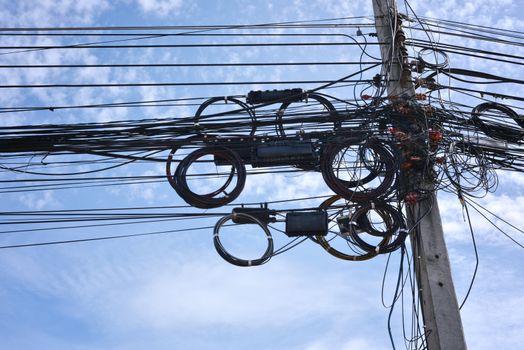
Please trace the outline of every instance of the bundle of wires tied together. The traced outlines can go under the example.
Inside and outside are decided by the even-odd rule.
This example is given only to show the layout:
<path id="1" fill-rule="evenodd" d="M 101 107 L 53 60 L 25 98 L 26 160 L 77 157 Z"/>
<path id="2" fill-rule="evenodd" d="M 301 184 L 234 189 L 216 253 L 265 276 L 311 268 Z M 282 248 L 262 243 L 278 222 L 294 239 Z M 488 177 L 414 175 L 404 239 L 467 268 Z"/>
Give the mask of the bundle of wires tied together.
<path id="1" fill-rule="evenodd" d="M 429 213 L 415 210 L 422 201 L 433 207 L 433 195 L 440 190 L 457 195 L 467 212 L 468 205 L 485 215 L 494 215 L 474 201 L 497 189 L 499 171 L 524 172 L 524 99 L 515 92 L 524 82 L 522 75 L 523 55 L 512 52 L 524 46 L 524 33 L 417 16 L 405 1 L 407 14 L 389 20 L 400 55 L 382 59 L 373 16 L 251 25 L 61 28 L 0 28 L 3 38 L 24 37 L 24 45 L 0 44 L 5 61 L 0 70 L 60 72 L 50 77 L 80 77 L 74 82 L 56 79 L 34 83 L 3 84 L 0 88 L 24 97 L 0 108 L 6 119 L 0 131 L 1 194 L 17 195 L 43 191 L 78 191 L 131 186 L 158 185 L 155 200 L 175 194 L 186 204 L 153 207 L 14 211 L 2 212 L 4 233 L 60 232 L 146 224 L 177 226 L 173 229 L 28 242 L 5 243 L 0 249 L 83 242 L 203 230 L 212 233 L 213 245 L 221 258 L 238 267 L 258 266 L 306 242 L 344 261 L 364 261 L 399 252 L 400 262 L 391 312 L 405 287 L 411 287 L 413 322 L 411 336 L 405 335 L 407 349 L 425 348 L 425 330 L 418 323 L 420 313 L 412 259 L 404 245 L 408 234 L 419 235 L 419 222 Z M 204 62 L 146 61 L 150 55 L 138 55 L 139 50 L 178 50 L 179 57 L 194 57 L 194 50 L 206 51 Z M 246 240 L 258 233 L 264 238 L 260 252 L 250 257 L 231 248 L 231 232 Z M 391 67 L 397 61 L 416 90 L 388 92 L 392 82 Z M 68 54 L 59 65 L 44 57 L 53 50 L 88 52 L 99 61 L 68 61 Z M 101 91 L 93 103 L 57 103 L 79 90 Z M 309 194 L 299 199 L 284 183 L 304 174 L 315 177 L 316 186 L 309 189 L 307 181 L 296 180 L 292 185 Z M 126 70 L 126 79 L 115 81 L 97 80 L 99 70 Z M 37 62 L 9 59 L 30 52 L 41 59 Z M 155 89 L 159 98 L 143 100 L 143 88 Z M 268 192 L 289 193 L 289 198 L 271 201 Z M 186 81 L 168 79 L 201 70 Z M 260 53 L 259 57 L 244 56 L 247 47 Z M 146 69 L 152 79 L 134 80 Z M 165 166 L 165 174 L 154 174 L 155 165 Z M 263 183 L 267 191 L 253 190 L 253 183 Z M 489 63 L 500 65 L 496 72 L 487 72 Z M 81 81 L 82 73 L 89 70 L 90 81 Z M 39 100 L 40 96 L 60 96 L 55 100 Z M 247 79 L 236 79 L 228 74 L 237 72 Z M 263 181 L 249 183 L 256 176 L 266 176 Z M 286 176 L 285 181 L 274 181 L 274 175 Z M 114 121 L 117 111 L 126 116 Z M 41 123 L 17 122 L 38 119 Z"/>

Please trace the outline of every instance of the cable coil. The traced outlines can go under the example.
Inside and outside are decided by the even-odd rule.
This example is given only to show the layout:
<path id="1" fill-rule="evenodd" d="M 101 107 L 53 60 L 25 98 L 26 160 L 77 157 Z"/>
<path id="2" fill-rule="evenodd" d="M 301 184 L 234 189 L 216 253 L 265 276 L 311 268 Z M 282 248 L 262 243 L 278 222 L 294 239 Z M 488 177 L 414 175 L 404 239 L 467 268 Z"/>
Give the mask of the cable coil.
<path id="1" fill-rule="evenodd" d="M 389 253 L 399 248 L 404 242 L 407 236 L 407 232 L 405 222 L 400 212 L 390 205 L 384 202 L 369 202 L 360 206 L 349 219 L 349 223 L 358 223 L 361 225 L 349 224 L 349 230 L 350 234 L 356 244 L 362 249 L 368 252 L 375 252 L 378 254 Z M 396 233 L 396 237 L 390 242 L 382 242 L 376 245 L 373 245 L 367 242 L 361 237 L 361 233 L 356 230 L 357 227 L 368 234 L 374 236 L 392 238 Z M 371 211 L 375 211 L 381 218 L 386 227 L 384 231 L 376 229 L 369 219 L 368 215 Z"/>
<path id="2" fill-rule="evenodd" d="M 222 258 L 233 265 L 244 267 L 257 266 L 261 265 L 269 261 L 273 254 L 274 250 L 274 246 L 272 237 L 268 227 L 255 217 L 251 215 L 243 213 L 232 213 L 221 218 L 215 225 L 213 233 L 213 238 L 215 249 Z M 230 254 L 229 254 L 220 241 L 219 231 L 224 224 L 230 220 L 236 219 L 241 218 L 244 222 L 247 221 L 257 225 L 261 227 L 266 235 L 268 245 L 265 251 L 260 258 L 249 260 L 241 259 Z"/>
<path id="3" fill-rule="evenodd" d="M 251 129 L 249 135 L 252 136 L 256 133 L 256 118 L 254 110 L 245 103 L 235 98 L 228 96 L 224 96 L 222 97 L 213 97 L 207 100 L 200 105 L 195 114 L 194 121 L 195 119 L 195 127 L 200 131 L 205 131 L 207 128 L 199 123 L 202 121 L 208 121 L 213 122 L 212 117 L 217 117 L 221 116 L 226 118 L 234 113 L 232 112 L 224 112 L 220 113 L 212 114 L 208 116 L 202 114 L 208 107 L 218 102 L 222 102 L 226 104 L 230 102 L 239 106 L 242 111 L 247 113 L 250 119 Z M 222 124 L 224 120 L 217 120 L 216 122 L 220 121 Z"/>
<path id="4" fill-rule="evenodd" d="M 442 50 L 434 48 L 424 48 L 419 51 L 417 59 L 424 65 L 422 66 L 428 67 L 434 69 L 440 69 L 445 68 L 447 67 L 449 63 L 449 59 L 447 53 Z M 424 56 L 426 52 L 432 52 L 435 58 L 435 63 L 430 62 L 424 59 L 423 56 Z M 444 61 L 439 63 L 437 58 L 440 54 L 443 58 L 444 56 Z"/>
<path id="5" fill-rule="evenodd" d="M 369 160 L 356 159 L 352 161 L 356 166 L 348 166 L 343 159 L 350 147 L 354 145 L 343 142 L 329 143 L 325 146 L 322 152 L 320 164 L 321 172 L 325 182 L 334 192 L 347 199 L 356 202 L 362 202 L 381 197 L 386 194 L 391 187 L 395 180 L 394 161 L 388 150 L 378 142 L 370 141 L 361 147 L 371 150 L 375 157 L 374 166 L 369 166 Z M 363 188 L 367 184 L 380 177 L 380 183 L 373 188 Z M 350 181 L 343 179 L 338 176 L 343 172 L 352 172 Z M 362 170 L 366 169 L 370 174 L 364 177 L 360 178 Z M 360 151 L 357 158 L 362 157 L 366 151 Z"/>
<path id="6" fill-rule="evenodd" d="M 319 94 L 311 93 L 312 94 L 305 93 L 304 97 L 306 101 L 310 99 L 318 102 L 326 111 L 316 111 L 305 114 L 304 113 L 302 118 L 290 119 L 285 119 L 285 113 L 286 111 L 292 103 L 296 102 L 296 100 L 291 99 L 282 103 L 277 112 L 276 121 L 276 134 L 282 137 L 291 136 L 286 133 L 285 125 L 287 125 L 300 123 L 301 129 L 305 122 L 313 123 L 321 123 L 327 121 L 334 122 L 334 128 L 336 129 L 340 126 L 340 122 L 338 119 L 338 112 L 331 102 Z M 315 115 L 309 116 L 310 113 Z M 328 112 L 328 115 L 323 115 Z"/>
<path id="7" fill-rule="evenodd" d="M 331 238 L 321 235 L 316 235 L 314 241 L 322 246 L 329 254 L 342 260 L 357 261 L 363 261 L 368 260 L 379 254 L 375 250 L 367 251 L 362 250 L 360 253 L 357 249 L 358 247 L 354 242 L 349 232 L 339 232 L 338 219 L 342 217 L 345 210 L 349 211 L 351 204 L 344 200 L 344 204 L 338 206 L 337 202 L 343 199 L 340 195 L 336 195 L 329 198 L 322 203 L 319 208 L 328 212 L 329 228 L 329 233 L 336 235 Z M 346 252 L 334 247 L 335 241 L 333 240 L 342 241 L 344 246 L 351 251 L 350 252 Z M 390 236 L 386 235 L 379 244 L 386 245 L 390 242 Z"/>
<path id="8" fill-rule="evenodd" d="M 189 204 L 201 209 L 215 208 L 230 203 L 239 196 L 244 187 L 246 179 L 246 169 L 242 160 L 236 152 L 224 147 L 215 147 L 207 146 L 194 151 L 184 158 L 179 164 L 175 172 L 174 176 L 167 178 L 173 180 L 169 182 L 182 199 L 183 199 Z M 190 189 L 187 182 L 187 173 L 190 166 L 201 158 L 208 155 L 212 155 L 222 159 L 231 165 L 231 170 L 225 183 L 218 189 L 212 192 L 205 194 L 197 194 Z M 236 183 L 232 190 L 228 193 L 226 190 L 232 182 L 236 174 L 237 179 Z M 223 196 L 217 197 L 219 194 L 223 194 Z"/>
<path id="9" fill-rule="evenodd" d="M 480 115 L 485 114 L 489 111 L 496 111 L 500 112 L 509 118 L 510 118 L 522 128 L 524 128 L 524 120 L 512 109 L 504 105 L 492 102 L 485 102 L 474 107 L 471 113 L 471 123 L 492 138 L 506 141 L 515 142 L 521 141 L 524 137 L 524 132 L 509 125 L 497 121 L 487 120 L 482 120 Z"/>

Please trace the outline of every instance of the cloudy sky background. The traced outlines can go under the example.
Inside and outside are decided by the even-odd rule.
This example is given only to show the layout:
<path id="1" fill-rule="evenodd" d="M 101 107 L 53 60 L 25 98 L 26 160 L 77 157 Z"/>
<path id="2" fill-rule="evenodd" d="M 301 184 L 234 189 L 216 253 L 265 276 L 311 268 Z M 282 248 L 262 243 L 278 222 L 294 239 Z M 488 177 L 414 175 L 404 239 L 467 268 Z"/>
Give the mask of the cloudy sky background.
<path id="1" fill-rule="evenodd" d="M 214 252 L 211 230 L 81 244 L 0 250 L 0 335 L 5 349 L 247 349 L 389 349 L 387 313 L 381 302 L 381 284 L 387 257 L 381 256 L 367 262 L 355 263 L 336 260 L 310 241 L 258 268 L 245 269 L 229 265 Z M 238 1 L 129 0 L 23 1 L 1 1 L 0 26 L 4 27 L 125 26 L 231 24 L 246 24 L 372 15 L 371 1 Z M 462 312 L 466 340 L 470 349 L 518 348 L 524 340 L 522 333 L 524 292 L 522 250 L 471 211 L 481 262 L 475 286 Z M 280 68 L 260 69 L 150 69 L 14 70 L 0 69 L 2 85 L 50 83 L 98 83 L 102 82 L 311 79 L 336 79 L 357 69 L 335 66 L 318 71 Z M 319 59 L 327 54 L 309 49 L 282 49 L 271 51 L 250 48 L 225 52 L 161 50 L 57 50 L 1 54 L 3 64 L 23 63 L 188 62 L 250 62 L 266 55 Z M 120 186 L 90 190 L 45 191 L 3 195 L 1 210 L 48 210 L 169 205 L 183 204 L 165 182 L 146 185 Z M 163 87 L 127 89 L 3 89 L 0 98 L 3 107 L 30 105 L 72 105 L 199 96 L 241 94 L 264 85 L 203 89 Z M 418 15 L 455 20 L 520 31 L 524 30 L 521 4 L 512 0 L 452 1 L 409 2 Z M 2 114 L 1 125 L 120 120 L 138 118 L 191 116 L 194 106 L 140 109 L 123 108 Z M 439 199 L 459 303 L 467 291 L 475 263 L 470 235 L 458 199 L 443 193 Z M 276 200 L 328 193 L 316 173 L 298 177 L 249 178 L 241 200 Z M 519 228 L 524 228 L 524 212 L 520 205 L 524 199 L 524 179 L 520 174 L 499 173 L 499 190 L 478 201 Z M 30 242 L 125 233 L 134 233 L 188 227 L 184 222 L 165 225 L 139 225 L 98 229 L 2 235 L 2 244 Z M 70 43 L 77 39 L 1 37 L 3 45 Z M 162 175 L 163 164 L 122 168 L 112 173 L 118 175 Z M 473 68 L 515 77 L 520 73 L 514 68 L 489 63 Z M 387 303 L 392 299 L 397 254 L 393 255 L 384 295 Z M 358 60 L 357 52 L 334 47 L 328 54 L 335 60 Z M 397 312 L 392 319 L 398 349 L 402 347 L 401 317 Z M 522 243 L 523 235 L 507 226 L 503 228 Z M 471 68 L 469 60 L 450 65 Z M 522 50 L 510 49 L 512 53 L 522 56 Z M 3 178 L 20 178 L 3 172 Z M 399 9 L 405 12 L 404 4 L 399 1 Z M 19 228 L 6 225 L 5 230 Z"/>

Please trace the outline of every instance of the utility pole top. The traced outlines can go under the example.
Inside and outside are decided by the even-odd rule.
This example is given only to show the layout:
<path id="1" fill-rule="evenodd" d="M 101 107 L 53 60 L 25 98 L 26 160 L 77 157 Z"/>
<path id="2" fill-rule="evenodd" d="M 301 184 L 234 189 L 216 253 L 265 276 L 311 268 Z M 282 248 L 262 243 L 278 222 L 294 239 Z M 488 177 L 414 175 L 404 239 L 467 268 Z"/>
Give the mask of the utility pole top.
<path id="1" fill-rule="evenodd" d="M 425 198 L 420 200 L 415 205 L 407 205 L 407 211 L 408 223 L 411 230 L 411 240 L 412 252 L 424 323 L 424 331 L 428 350 L 465 350 L 466 346 L 459 309 L 452 278 L 450 265 L 446 245 L 444 239 L 440 215 L 432 179 L 425 179 L 425 187 L 429 193 Z M 380 42 L 381 57 L 383 62 L 381 75 L 383 80 L 387 82 L 387 97 L 397 98 L 405 95 L 412 97 L 416 94 L 412 81 L 407 49 L 404 44 L 405 37 L 397 10 L 395 0 L 372 0 L 378 41 Z M 422 131 L 427 133 L 428 129 Z"/>
<path id="2" fill-rule="evenodd" d="M 373 0 L 373 6 L 375 17 L 375 24 L 378 40 L 380 44 L 381 55 L 383 63 L 382 68 L 382 77 L 387 77 L 388 84 L 387 89 L 388 96 L 401 96 L 403 95 L 414 96 L 415 92 L 411 79 L 411 73 L 408 60 L 408 53 L 404 43 L 406 38 L 401 26 L 401 21 L 397 13 L 395 0 L 383 1 Z"/>

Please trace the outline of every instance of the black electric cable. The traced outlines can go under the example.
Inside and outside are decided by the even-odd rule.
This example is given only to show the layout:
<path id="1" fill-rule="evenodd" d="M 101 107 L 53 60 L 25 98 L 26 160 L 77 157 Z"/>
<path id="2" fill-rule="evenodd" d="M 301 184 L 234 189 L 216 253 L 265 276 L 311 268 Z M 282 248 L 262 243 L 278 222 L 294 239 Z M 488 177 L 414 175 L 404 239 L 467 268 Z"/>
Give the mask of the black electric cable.
<path id="1" fill-rule="evenodd" d="M 340 228 L 339 220 L 344 220 L 344 211 L 347 211 L 346 215 L 349 214 L 350 207 L 346 201 L 341 196 L 335 195 L 325 200 L 319 207 L 319 209 L 328 211 L 329 233 L 336 235 L 331 239 L 327 238 L 326 236 L 320 235 L 315 236 L 315 242 L 319 243 L 329 254 L 343 260 L 356 261 L 363 261 L 368 260 L 376 256 L 378 252 L 372 251 L 363 251 L 359 252 L 352 248 L 353 244 L 348 230 Z M 334 244 L 341 241 L 352 251 L 348 253 L 341 250 L 341 248 L 335 248 Z M 391 236 L 386 236 L 382 239 L 381 244 L 388 244 Z M 337 204 L 341 199 L 344 203 L 342 204 Z M 330 241 L 336 239 L 338 240 L 334 242 Z"/>
<path id="2" fill-rule="evenodd" d="M 0 89 L 46 88 L 101 88 L 124 87 L 137 87 L 182 86 L 225 86 L 248 85 L 280 85 L 323 84 L 333 85 L 333 82 L 338 80 L 292 80 L 272 81 L 243 81 L 199 82 L 164 82 L 160 83 L 150 82 L 128 83 L 103 83 L 81 84 L 68 84 L 64 83 L 44 84 L 22 84 L 0 85 Z M 348 79 L 340 81 L 355 83 L 363 82 L 361 80 L 346 80 Z"/>
<path id="3" fill-rule="evenodd" d="M 264 42 L 262 43 L 212 43 L 190 44 L 161 44 L 139 45 L 91 45 L 87 44 L 71 45 L 66 45 L 62 46 L 56 45 L 40 45 L 0 46 L 0 50 L 39 50 L 62 49 L 140 49 L 163 48 L 212 48 L 235 47 L 283 47 L 306 46 L 357 46 L 362 43 L 336 42 L 296 42 L 270 43 Z M 380 45 L 378 42 L 373 45 Z M 132 41 L 137 39 L 128 39 Z M 6 53 L 0 53 L 1 55 Z"/>
<path id="4" fill-rule="evenodd" d="M 519 247 L 524 249 L 524 244 L 519 242 L 518 241 L 503 230 L 491 220 L 477 208 L 475 207 L 474 202 L 470 201 L 466 201 L 471 204 L 472 204 L 472 208 L 478 213 L 495 228 Z M 518 231 L 522 232 L 520 229 Z M 486 210 L 485 208 L 482 209 Z"/>
<path id="5" fill-rule="evenodd" d="M 442 69 L 447 67 L 449 63 L 449 59 L 447 54 L 443 51 L 439 49 L 431 48 L 423 48 L 419 51 L 418 56 L 418 60 L 425 66 L 429 67 L 433 69 Z M 435 62 L 432 62 L 425 59 L 424 56 L 428 55 L 429 52 L 432 52 L 435 57 Z M 437 58 L 440 54 L 445 59 L 441 62 L 439 62 Z"/>
<path id="6" fill-rule="evenodd" d="M 245 213 L 234 213 L 227 215 L 217 221 L 213 231 L 213 240 L 216 250 L 221 257 L 228 262 L 234 265 L 244 267 L 258 266 L 267 262 L 273 254 L 274 249 L 272 236 L 266 225 L 253 216 Z M 219 236 L 221 227 L 227 222 L 234 219 L 232 218 L 237 217 L 254 224 L 258 225 L 264 232 L 268 242 L 266 250 L 259 258 L 246 260 L 234 256 L 228 253 L 224 246 L 223 246 Z"/>
<path id="7" fill-rule="evenodd" d="M 354 172 L 359 170 L 347 166 L 344 159 L 341 159 L 346 149 L 356 143 L 349 140 L 346 141 L 329 143 L 323 147 L 320 164 L 321 173 L 327 185 L 336 193 L 349 200 L 360 202 L 366 201 L 377 198 L 386 193 L 395 180 L 394 160 L 386 148 L 376 141 L 372 140 L 368 141 L 366 147 L 370 148 L 377 157 L 377 161 L 383 164 L 383 172 L 380 178 L 380 183 L 373 188 L 367 188 L 362 185 L 353 189 L 347 187 L 347 180 L 336 175 L 349 169 L 351 172 L 350 181 L 359 181 L 354 176 Z"/>
<path id="8" fill-rule="evenodd" d="M 476 241 L 468 208 L 466 203 L 464 203 L 463 207 L 464 207 L 466 214 L 469 228 L 472 240 L 475 256 L 475 266 L 472 278 L 465 296 L 459 307 L 460 311 L 468 299 L 469 296 L 476 278 L 479 265 L 479 257 L 477 248 Z"/>
<path id="9" fill-rule="evenodd" d="M 196 150 L 191 153 L 179 163 L 170 183 L 181 198 L 188 203 L 198 208 L 215 208 L 231 202 L 239 196 L 243 189 L 246 178 L 246 171 L 244 163 L 237 153 L 230 149 L 222 147 L 214 147 L 208 146 Z M 187 180 L 187 173 L 191 165 L 199 159 L 210 155 L 216 157 L 226 162 L 231 165 L 231 172 L 226 181 L 219 189 L 207 194 L 197 194 L 190 189 Z M 237 178 L 236 183 L 230 191 L 226 192 L 235 175 Z M 224 195 L 217 197 L 220 194 Z"/>
<path id="10" fill-rule="evenodd" d="M 217 105 L 217 103 L 221 103 L 226 104 L 231 103 L 235 105 L 242 110 L 241 113 L 245 114 L 250 118 L 249 122 L 251 125 L 251 129 L 248 136 L 253 136 L 256 132 L 256 118 L 254 110 L 250 108 L 247 104 L 233 97 L 227 96 L 221 97 L 214 97 L 207 100 L 201 104 L 195 113 L 194 121 L 195 123 L 195 127 L 198 133 L 206 133 L 208 129 L 213 130 L 212 119 L 204 114 L 203 113 L 206 109 L 213 105 Z"/>
<path id="11" fill-rule="evenodd" d="M 380 201 L 376 202 L 372 201 L 359 206 L 350 218 L 349 233 L 356 244 L 362 249 L 369 252 L 373 251 L 379 254 L 390 253 L 401 247 L 404 243 L 408 233 L 405 222 L 401 214 L 394 208 L 388 204 Z M 396 237 L 385 244 L 381 242 L 377 245 L 373 245 L 365 241 L 361 236 L 360 229 L 373 236 L 386 237 L 392 237 L 396 232 Z M 381 218 L 386 227 L 384 231 L 374 229 L 370 229 L 370 225 L 367 216 L 370 211 L 375 211 Z M 356 225 L 360 222 L 365 222 L 361 227 Z M 366 217 L 366 221 L 361 219 Z"/>
<path id="12" fill-rule="evenodd" d="M 275 124 L 277 133 L 279 136 L 284 137 L 289 136 L 286 133 L 286 126 L 289 126 L 294 131 L 304 129 L 304 123 L 300 123 L 296 126 L 292 123 L 293 119 L 289 120 L 284 120 L 289 116 L 286 116 L 286 110 L 294 103 L 298 102 L 297 99 L 308 104 L 310 99 L 317 102 L 319 107 L 323 108 L 319 110 L 315 107 L 311 113 L 315 115 L 314 122 L 319 123 L 323 123 L 324 121 L 334 123 L 334 129 L 340 128 L 340 122 L 336 109 L 331 102 L 324 97 L 316 93 L 311 93 L 305 92 L 303 96 L 295 96 L 291 99 L 282 103 L 278 110 Z"/>
<path id="13" fill-rule="evenodd" d="M 482 103 L 474 108 L 471 113 L 471 121 L 477 128 L 481 130 L 487 135 L 493 138 L 513 142 L 521 141 L 524 137 L 524 130 L 519 130 L 507 124 L 504 124 L 492 117 L 487 120 L 480 117 L 484 115 L 491 116 L 490 111 L 496 111 L 502 113 L 505 118 L 510 118 L 522 128 L 524 128 L 524 119 L 509 107 L 498 103 Z"/>
<path id="14" fill-rule="evenodd" d="M 342 65 L 346 66 L 353 65 L 366 65 L 377 64 L 373 61 L 308 61 L 306 62 L 239 62 L 217 63 L 122 63 L 88 64 L 20 64 L 0 65 L 0 69 L 18 69 L 65 68 L 63 69 L 72 68 L 171 68 L 202 67 L 257 67 L 266 66 L 270 67 L 277 66 L 320 66 L 331 65 L 335 66 Z"/>
<path id="15" fill-rule="evenodd" d="M 54 245 L 58 245 L 76 243 L 81 243 L 98 241 L 102 241 L 127 238 L 148 236 L 179 232 L 184 232 L 201 230 L 214 228 L 212 226 L 205 227 L 197 227 L 180 229 L 160 231 L 151 232 L 134 234 L 117 235 L 89 238 L 77 239 L 54 241 L 40 242 L 36 243 L 16 244 L 6 245 L 0 246 L 0 249 L 24 248 Z"/>

